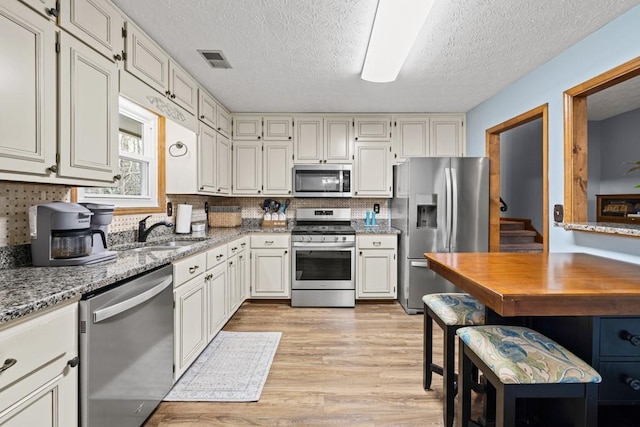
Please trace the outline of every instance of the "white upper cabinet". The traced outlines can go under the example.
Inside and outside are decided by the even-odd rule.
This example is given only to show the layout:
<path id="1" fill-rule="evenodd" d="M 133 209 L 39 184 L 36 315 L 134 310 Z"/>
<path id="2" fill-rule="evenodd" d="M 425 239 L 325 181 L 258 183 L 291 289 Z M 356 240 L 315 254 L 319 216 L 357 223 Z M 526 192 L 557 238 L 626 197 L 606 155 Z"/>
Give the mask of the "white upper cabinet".
<path id="1" fill-rule="evenodd" d="M 118 157 L 118 72 L 117 65 L 73 37 L 61 31 L 60 36 L 59 71 L 59 153 L 58 176 L 69 178 L 77 178 L 111 183 L 120 178 L 115 176 L 119 171 Z"/>
<path id="2" fill-rule="evenodd" d="M 206 124 L 215 129 L 217 126 L 217 113 L 218 105 L 216 101 L 206 92 L 202 89 L 198 89 L 198 116 L 199 120 Z"/>
<path id="3" fill-rule="evenodd" d="M 233 119 L 233 140 L 262 140 L 262 116 L 235 116 Z"/>
<path id="4" fill-rule="evenodd" d="M 305 117 L 294 117 L 294 163 L 322 163 L 324 159 L 323 117 Z"/>
<path id="5" fill-rule="evenodd" d="M 291 141 L 265 141 L 263 144 L 264 149 L 263 158 L 263 195 L 290 195 L 292 192 L 292 161 L 293 145 Z"/>
<path id="6" fill-rule="evenodd" d="M 139 29 L 127 21 L 126 53 L 125 70 L 137 77 L 158 91 L 169 96 L 169 56 L 154 42 Z"/>
<path id="7" fill-rule="evenodd" d="M 217 189 L 216 184 L 216 170 L 215 163 L 216 139 L 216 132 L 212 129 L 205 125 L 200 124 L 199 128 L 198 143 L 198 174 L 199 178 L 198 183 L 198 192 L 216 193 Z"/>
<path id="8" fill-rule="evenodd" d="M 418 116 L 402 116 L 394 117 L 394 139 L 393 137 L 394 155 L 396 161 L 403 161 L 411 157 L 425 157 L 430 155 L 429 150 L 429 119 L 425 114 Z"/>
<path id="9" fill-rule="evenodd" d="M 293 122 L 292 117 L 278 117 L 272 116 L 272 117 L 263 117 L 263 124 L 264 140 L 273 141 L 292 140 L 293 130 Z"/>
<path id="10" fill-rule="evenodd" d="M 233 194 L 244 195 L 260 195 L 262 192 L 262 142 L 254 141 L 233 141 Z"/>
<path id="11" fill-rule="evenodd" d="M 174 61 L 170 60 L 169 65 L 169 93 L 167 94 L 169 98 L 189 112 L 195 115 L 198 104 L 198 93 L 197 82 L 187 73 L 178 66 Z"/>
<path id="12" fill-rule="evenodd" d="M 109 0 L 68 0 L 61 3 L 59 13 L 59 25 L 66 30 L 108 58 L 113 61 L 122 61 L 124 52 L 124 40 L 123 36 L 124 24 L 124 19 Z"/>
<path id="13" fill-rule="evenodd" d="M 465 155 L 463 124 L 464 115 L 439 115 L 437 116 L 432 116 L 430 120 L 430 156 L 435 157 L 456 157 Z"/>
<path id="14" fill-rule="evenodd" d="M 361 116 L 359 117 L 355 117 L 354 122 L 354 137 L 355 141 L 391 141 L 391 116 Z"/>
<path id="15" fill-rule="evenodd" d="M 231 118 L 229 112 L 224 109 L 219 103 L 217 106 L 217 125 L 216 129 L 227 138 L 230 138 L 231 134 Z"/>
<path id="16" fill-rule="evenodd" d="M 3 100 L 0 105 L 0 171 L 34 174 L 45 177 L 52 172 L 50 168 L 56 165 L 56 78 L 55 27 L 53 23 L 27 7 L 15 1 L 8 1 L 0 4 L 0 55 L 3 59 L 1 68 Z"/>
<path id="17" fill-rule="evenodd" d="M 57 8 L 57 0 L 20 0 L 24 3 L 28 5 L 38 12 L 41 15 L 45 17 L 54 22 L 59 14 L 59 10 Z M 8 4 L 10 2 L 4 2 Z"/>
<path id="18" fill-rule="evenodd" d="M 325 163 L 351 163 L 353 154 L 353 119 L 350 117 L 329 117 L 325 119 L 325 130 L 324 134 L 325 144 Z"/>
<path id="19" fill-rule="evenodd" d="M 354 183 L 354 197 L 391 197 L 392 193 L 392 167 L 390 145 L 388 142 L 359 142 L 355 142 L 354 169 L 355 178 Z"/>
<path id="20" fill-rule="evenodd" d="M 216 137 L 216 150 L 214 159 L 215 163 L 216 193 L 219 194 L 230 194 L 231 192 L 231 144 L 230 140 L 222 135 L 218 134 Z"/>

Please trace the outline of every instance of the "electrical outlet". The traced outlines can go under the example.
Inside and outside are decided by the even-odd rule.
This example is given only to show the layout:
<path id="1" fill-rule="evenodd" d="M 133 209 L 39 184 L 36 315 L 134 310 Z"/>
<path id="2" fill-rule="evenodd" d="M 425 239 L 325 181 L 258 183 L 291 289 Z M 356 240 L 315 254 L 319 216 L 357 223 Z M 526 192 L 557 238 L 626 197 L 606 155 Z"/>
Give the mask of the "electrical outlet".
<path id="1" fill-rule="evenodd" d="M 375 205 L 374 203 L 373 211 L 377 214 L 381 213 L 380 212 L 380 205 L 376 203 Z"/>

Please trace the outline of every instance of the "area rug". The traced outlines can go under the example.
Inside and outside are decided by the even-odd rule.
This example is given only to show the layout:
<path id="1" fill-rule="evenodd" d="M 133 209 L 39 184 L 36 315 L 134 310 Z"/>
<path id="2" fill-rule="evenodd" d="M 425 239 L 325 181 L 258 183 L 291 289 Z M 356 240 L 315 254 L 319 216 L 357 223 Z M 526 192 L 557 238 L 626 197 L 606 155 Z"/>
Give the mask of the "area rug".
<path id="1" fill-rule="evenodd" d="M 221 331 L 183 375 L 163 400 L 168 401 L 190 401 L 243 402 L 258 401 L 265 383 L 282 334 L 281 332 L 229 332 Z"/>

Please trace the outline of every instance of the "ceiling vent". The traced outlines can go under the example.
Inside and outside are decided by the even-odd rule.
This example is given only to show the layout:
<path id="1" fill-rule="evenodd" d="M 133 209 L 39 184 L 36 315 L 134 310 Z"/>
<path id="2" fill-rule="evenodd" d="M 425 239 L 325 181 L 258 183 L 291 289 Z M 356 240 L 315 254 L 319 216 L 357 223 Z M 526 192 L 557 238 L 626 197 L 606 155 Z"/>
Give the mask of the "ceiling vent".
<path id="1" fill-rule="evenodd" d="M 218 69 L 227 69 L 231 68 L 231 66 L 224 55 L 221 50 L 198 50 L 199 53 L 204 57 L 205 61 L 211 65 L 211 67 Z"/>

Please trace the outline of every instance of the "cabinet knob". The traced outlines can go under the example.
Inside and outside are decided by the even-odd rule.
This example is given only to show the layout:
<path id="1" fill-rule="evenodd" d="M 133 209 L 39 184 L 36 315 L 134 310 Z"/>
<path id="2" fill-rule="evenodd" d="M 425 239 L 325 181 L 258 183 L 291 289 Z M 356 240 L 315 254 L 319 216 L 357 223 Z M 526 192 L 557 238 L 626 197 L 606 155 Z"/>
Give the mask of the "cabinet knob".
<path id="1" fill-rule="evenodd" d="M 176 98 L 176 95 L 175 94 L 171 94 L 171 98 L 174 99 Z"/>
<path id="2" fill-rule="evenodd" d="M 285 249 L 284 254 L 288 254 L 288 250 L 286 250 Z"/>
<path id="3" fill-rule="evenodd" d="M 47 12 L 48 14 L 54 17 L 58 17 L 59 13 L 58 9 L 54 8 L 51 8 L 47 10 Z"/>
<path id="4" fill-rule="evenodd" d="M 322 163 L 322 160 L 319 160 L 319 163 Z"/>
<path id="5" fill-rule="evenodd" d="M 166 96 L 170 96 L 170 94 L 171 94 L 169 90 L 166 90 L 165 93 Z"/>
<path id="6" fill-rule="evenodd" d="M 49 170 L 49 171 L 53 173 L 57 173 L 58 171 L 58 167 L 57 165 L 53 165 L 47 169 Z"/>
<path id="7" fill-rule="evenodd" d="M 113 179 L 114 182 L 122 179 L 122 176 L 119 174 L 118 174 L 114 176 Z"/>
<path id="8" fill-rule="evenodd" d="M 358 137 L 355 137 L 356 142 L 358 139 Z"/>
<path id="9" fill-rule="evenodd" d="M 640 391 L 640 380 L 632 377 L 626 377 L 625 380 L 625 382 L 632 390 L 636 391 Z"/>
<path id="10" fill-rule="evenodd" d="M 261 190 L 256 191 L 259 193 L 257 194 L 261 194 Z"/>
<path id="11" fill-rule="evenodd" d="M 202 115 L 201 114 L 200 119 L 204 119 L 205 117 L 206 116 Z"/>
<path id="12" fill-rule="evenodd" d="M 624 340 L 625 340 L 629 341 L 632 345 L 636 346 L 640 346 L 640 336 L 638 335 L 633 335 L 629 332 L 625 330 L 624 330 L 620 332 L 620 337 Z"/>
<path id="13" fill-rule="evenodd" d="M 5 371 L 13 366 L 17 363 L 17 360 L 12 358 L 9 358 L 5 360 L 3 365 L 0 368 L 0 372 L 1 372 Z"/>
<path id="14" fill-rule="evenodd" d="M 80 361 L 78 356 L 76 356 L 68 361 L 67 364 L 70 368 L 74 368 L 79 365 L 79 361 Z"/>
<path id="15" fill-rule="evenodd" d="M 261 136 L 258 136 L 257 139 L 260 140 L 261 138 Z"/>
<path id="16" fill-rule="evenodd" d="M 291 190 L 290 191 L 289 189 L 288 194 L 291 194 Z"/>
<path id="17" fill-rule="evenodd" d="M 229 266 L 232 266 L 233 265 L 233 261 L 229 261 Z"/>
<path id="18" fill-rule="evenodd" d="M 363 252 L 361 251 L 359 251 L 359 255 L 362 256 Z"/>
<path id="19" fill-rule="evenodd" d="M 118 61 L 122 60 L 122 56 L 120 54 L 116 54 L 114 55 L 113 56 L 114 60 Z"/>
<path id="20" fill-rule="evenodd" d="M 293 137 L 289 136 L 288 139 L 291 140 L 292 138 Z"/>
<path id="21" fill-rule="evenodd" d="M 204 189 L 204 188 L 202 185 L 199 189 L 201 190 L 199 191 L 203 191 Z"/>

